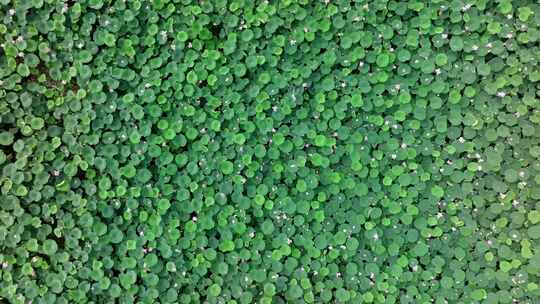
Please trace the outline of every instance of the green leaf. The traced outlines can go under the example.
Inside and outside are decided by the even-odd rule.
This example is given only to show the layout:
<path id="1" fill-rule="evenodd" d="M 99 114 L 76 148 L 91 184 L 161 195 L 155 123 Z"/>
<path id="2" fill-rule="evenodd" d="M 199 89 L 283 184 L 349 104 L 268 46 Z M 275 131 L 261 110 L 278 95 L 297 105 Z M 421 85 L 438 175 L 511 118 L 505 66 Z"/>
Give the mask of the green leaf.
<path id="1" fill-rule="evenodd" d="M 228 175 L 232 174 L 234 169 L 234 165 L 232 162 L 225 160 L 220 163 L 220 169 L 222 173 Z"/>
<path id="2" fill-rule="evenodd" d="M 228 252 L 234 250 L 235 246 L 234 242 L 230 240 L 226 240 L 222 242 L 221 242 L 219 246 L 219 249 L 223 252 Z"/>
<path id="3" fill-rule="evenodd" d="M 476 301 L 479 301 L 485 299 L 487 296 L 487 294 L 485 290 L 483 289 L 475 289 L 471 294 L 471 298 Z"/>
<path id="4" fill-rule="evenodd" d="M 435 197 L 439 199 L 443 197 L 444 195 L 444 189 L 441 187 L 437 185 L 436 185 L 431 188 L 431 194 Z"/>
<path id="5" fill-rule="evenodd" d="M 527 217 L 532 224 L 536 224 L 536 223 L 540 222 L 540 211 L 536 210 L 534 210 L 529 212 Z"/>
<path id="6" fill-rule="evenodd" d="M 217 284 L 213 284 L 208 288 L 208 292 L 211 297 L 216 297 L 220 295 L 221 291 L 221 287 Z"/>
<path id="7" fill-rule="evenodd" d="M 535 225 L 528 228 L 527 231 L 528 236 L 532 238 L 532 239 L 536 239 L 540 238 L 540 225 Z"/>
<path id="8" fill-rule="evenodd" d="M 0 145 L 8 146 L 9 145 L 13 144 L 14 139 L 14 135 L 10 132 L 4 131 L 0 133 Z"/>

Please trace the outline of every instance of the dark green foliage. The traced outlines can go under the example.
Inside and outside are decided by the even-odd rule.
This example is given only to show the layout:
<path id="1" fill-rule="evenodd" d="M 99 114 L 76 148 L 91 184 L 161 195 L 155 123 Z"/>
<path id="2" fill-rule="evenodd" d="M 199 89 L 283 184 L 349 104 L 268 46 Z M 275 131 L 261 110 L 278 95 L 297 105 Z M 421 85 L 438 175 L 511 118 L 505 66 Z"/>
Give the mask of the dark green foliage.
<path id="1" fill-rule="evenodd" d="M 138 0 L 118 1 L 0 0 L 0 303 L 20 303 L 537 303 L 540 298 L 540 92 L 540 5 L 528 0 L 472 1 L 354 1 Z"/>

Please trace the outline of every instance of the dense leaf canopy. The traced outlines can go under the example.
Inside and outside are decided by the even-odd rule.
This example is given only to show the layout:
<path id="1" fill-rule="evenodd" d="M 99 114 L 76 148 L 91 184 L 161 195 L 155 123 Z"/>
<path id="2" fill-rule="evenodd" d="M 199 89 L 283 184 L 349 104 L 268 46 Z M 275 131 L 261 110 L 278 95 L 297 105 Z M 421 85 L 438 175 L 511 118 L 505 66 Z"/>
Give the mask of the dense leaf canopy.
<path id="1" fill-rule="evenodd" d="M 203 0 L 0 0 L 0 303 L 265 303 L 539 303 L 540 293 L 540 5 L 531 0 L 325 0 Z"/>

